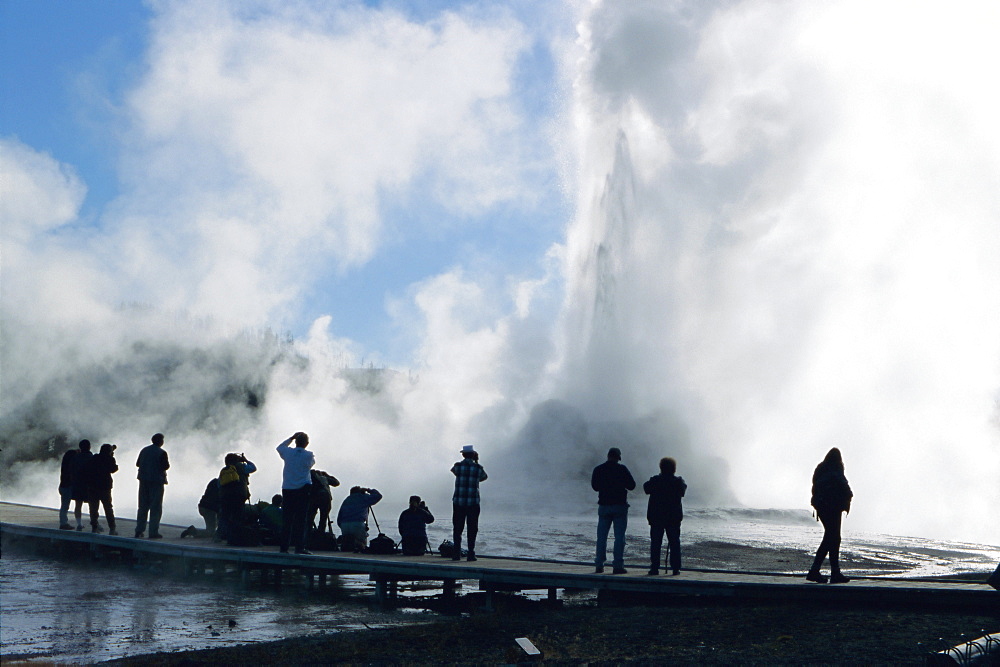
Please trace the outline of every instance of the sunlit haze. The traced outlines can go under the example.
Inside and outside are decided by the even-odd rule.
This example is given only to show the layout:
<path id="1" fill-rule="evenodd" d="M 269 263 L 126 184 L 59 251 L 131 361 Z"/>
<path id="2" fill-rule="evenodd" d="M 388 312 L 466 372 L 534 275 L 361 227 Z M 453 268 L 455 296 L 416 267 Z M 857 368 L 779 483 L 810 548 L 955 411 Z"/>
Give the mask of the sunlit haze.
<path id="1" fill-rule="evenodd" d="M 309 432 L 318 465 L 347 483 L 380 488 L 390 517 L 416 492 L 441 506 L 449 501 L 450 468 L 463 444 L 475 443 L 491 479 L 483 485 L 484 522 L 492 505 L 592 509 L 588 472 L 616 445 L 638 480 L 656 473 L 659 456 L 675 455 L 692 504 L 807 509 L 812 470 L 831 446 L 841 448 L 856 501 L 844 529 L 1000 543 L 1000 405 L 1000 90 L 996 84 L 1000 7 L 994 3 L 794 2 L 438 2 L 416 11 L 405 2 L 160 1 L 85 5 L 9 0 L 1 4 L 0 220 L 2 224 L 0 436 L 3 500 L 57 505 L 58 457 L 81 438 L 118 444 L 114 503 L 125 516 L 135 507 L 134 457 L 155 432 L 164 432 L 171 461 L 164 520 L 193 519 L 199 494 L 229 451 L 245 452 L 261 468 L 250 481 L 255 500 L 280 491 L 280 461 L 273 447 L 297 430 Z"/>

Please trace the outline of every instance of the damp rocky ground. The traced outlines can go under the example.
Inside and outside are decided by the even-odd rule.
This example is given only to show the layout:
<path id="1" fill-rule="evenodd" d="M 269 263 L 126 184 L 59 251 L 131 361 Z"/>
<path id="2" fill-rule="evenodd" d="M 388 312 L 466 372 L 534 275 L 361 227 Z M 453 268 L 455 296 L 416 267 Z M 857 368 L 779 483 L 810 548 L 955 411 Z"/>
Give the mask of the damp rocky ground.
<path id="1" fill-rule="evenodd" d="M 687 599 L 666 605 L 630 604 L 598 607 L 596 603 L 554 608 L 545 603 L 504 596 L 491 611 L 471 608 L 452 617 L 424 625 L 350 631 L 235 647 L 142 656 L 112 663 L 126 665 L 264 664 L 350 664 L 355 665 L 428 664 L 489 665 L 522 662 L 528 658 L 516 645 L 515 638 L 526 637 L 542 652 L 545 664 L 568 665 L 670 664 L 713 665 L 851 664 L 882 665 L 925 664 L 928 654 L 1000 629 L 1000 611 L 976 611 L 887 608 L 863 609 L 786 603 L 752 604 Z M 482 602 L 469 595 L 465 600 L 469 606 Z"/>

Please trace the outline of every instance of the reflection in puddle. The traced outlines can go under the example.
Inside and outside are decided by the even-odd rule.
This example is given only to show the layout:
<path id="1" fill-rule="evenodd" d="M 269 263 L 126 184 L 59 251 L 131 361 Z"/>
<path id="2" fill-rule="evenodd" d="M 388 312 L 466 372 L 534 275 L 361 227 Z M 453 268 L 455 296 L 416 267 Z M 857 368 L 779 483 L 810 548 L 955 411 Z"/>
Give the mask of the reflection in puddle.
<path id="1" fill-rule="evenodd" d="M 241 588 L 234 577 L 180 577 L 150 567 L 142 568 L 81 558 L 76 561 L 34 556 L 5 548 L 0 563 L 2 602 L 0 643 L 5 661 L 22 656 L 68 663 L 84 663 L 159 652 L 212 648 L 359 629 L 429 622 L 439 616 L 422 608 L 441 594 L 438 582 L 404 582 L 399 585 L 399 598 L 409 606 L 387 611 L 373 605 L 373 585 L 366 575 L 328 577 L 326 586 L 304 587 L 290 581 L 281 589 L 253 584 Z M 823 531 L 806 513 L 701 512 L 694 510 L 685 519 L 682 535 L 686 566 L 796 573 L 807 566 Z M 992 571 L 1000 555 L 1000 548 L 881 535 L 856 535 L 845 529 L 843 553 L 851 573 L 920 576 Z M 595 521 L 590 515 L 488 523 L 481 526 L 479 550 L 494 555 L 592 562 Z M 629 564 L 644 564 L 649 544 L 644 521 L 635 516 L 630 524 L 626 559 Z M 563 600 L 586 602 L 589 595 L 566 595 Z M 473 581 L 458 590 L 465 595 L 478 589 Z M 525 597 L 543 600 L 547 592 L 525 592 Z M 447 531 L 441 530 L 431 544 L 438 544 Z"/>

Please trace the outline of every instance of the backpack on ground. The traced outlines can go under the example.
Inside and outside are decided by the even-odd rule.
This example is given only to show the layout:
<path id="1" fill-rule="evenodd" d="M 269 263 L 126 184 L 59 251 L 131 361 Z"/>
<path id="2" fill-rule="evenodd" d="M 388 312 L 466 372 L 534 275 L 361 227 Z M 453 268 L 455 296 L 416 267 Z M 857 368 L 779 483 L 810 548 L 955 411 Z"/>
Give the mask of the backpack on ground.
<path id="1" fill-rule="evenodd" d="M 455 544 L 450 540 L 444 540 L 438 548 L 438 552 L 442 557 L 449 558 L 454 557 L 456 550 Z M 459 555 L 467 557 L 468 553 L 465 549 L 461 549 Z"/>
<path id="2" fill-rule="evenodd" d="M 321 551 L 338 551 L 338 541 L 335 535 L 329 532 L 316 529 L 310 529 L 307 542 L 310 549 Z"/>
<path id="3" fill-rule="evenodd" d="M 364 552 L 370 554 L 386 555 L 395 553 L 396 549 L 396 544 L 392 539 L 383 533 L 379 533 L 379 535 L 369 541 L 369 545 Z"/>

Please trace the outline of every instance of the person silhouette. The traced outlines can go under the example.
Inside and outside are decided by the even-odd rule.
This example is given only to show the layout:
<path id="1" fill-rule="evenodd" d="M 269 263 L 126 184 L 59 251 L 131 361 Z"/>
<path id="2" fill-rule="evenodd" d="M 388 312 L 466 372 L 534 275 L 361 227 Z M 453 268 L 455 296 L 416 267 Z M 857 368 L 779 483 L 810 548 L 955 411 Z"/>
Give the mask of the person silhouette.
<path id="1" fill-rule="evenodd" d="M 676 460 L 665 456 L 659 461 L 660 474 L 652 477 L 643 485 L 644 492 L 649 495 L 647 517 L 650 527 L 650 575 L 657 575 L 663 537 L 665 532 L 668 542 L 668 554 L 670 567 L 674 575 L 679 575 L 681 566 L 680 531 L 683 515 L 681 498 L 685 495 L 687 486 L 683 479 L 676 475 Z"/>
<path id="2" fill-rule="evenodd" d="M 474 445 L 463 445 L 461 452 L 463 459 L 452 466 L 451 471 L 455 477 L 455 483 L 453 497 L 453 530 L 454 550 L 452 560 L 460 560 L 462 535 L 467 524 L 467 561 L 477 561 L 475 550 L 481 507 L 479 485 L 489 477 L 479 461 L 479 454 L 475 450 Z"/>
<path id="3" fill-rule="evenodd" d="M 170 466 L 167 453 L 163 448 L 165 438 L 162 433 L 156 433 L 151 438 L 151 443 L 141 450 L 136 462 L 138 470 L 137 477 L 139 481 L 137 521 L 135 529 L 135 538 L 142 538 L 148 523 L 150 539 L 161 539 L 159 532 L 159 525 L 162 513 L 162 503 L 167 477 L 166 473 Z"/>
<path id="4" fill-rule="evenodd" d="M 606 462 L 596 467 L 592 473 L 591 485 L 593 490 L 598 492 L 598 524 L 595 563 L 595 573 L 604 572 L 608 534 L 612 526 L 614 527 L 613 574 L 625 574 L 624 559 L 625 537 L 628 520 L 627 492 L 636 488 L 636 483 L 627 467 L 620 463 L 622 456 L 619 448 L 613 447 L 609 449 Z"/>
<path id="5" fill-rule="evenodd" d="M 89 450 L 90 444 L 89 440 L 82 440 L 77 448 L 67 450 L 62 457 L 60 471 L 59 492 L 61 501 L 59 510 L 60 530 L 72 530 L 73 526 L 69 522 L 69 512 L 73 499 L 73 480 L 77 465 L 76 460 L 83 448 L 83 443 L 87 442 L 86 446 Z M 82 520 L 79 526 L 82 530 Z"/>
<path id="6" fill-rule="evenodd" d="M 426 525 L 432 523 L 434 519 L 425 502 L 418 495 L 412 495 L 409 500 L 409 507 L 400 514 L 398 521 L 398 528 L 401 538 L 401 545 L 403 554 L 409 556 L 422 555 L 426 552 L 427 544 L 427 538 Z"/>
<path id="7" fill-rule="evenodd" d="M 280 553 L 287 553 L 290 545 L 295 546 L 295 554 L 311 555 L 307 548 L 308 508 L 312 485 L 311 470 L 315 464 L 315 455 L 307 449 L 310 440 L 305 432 L 296 432 L 277 446 L 277 450 L 283 461 L 282 486 L 283 510 L 283 523 L 279 547 Z M 295 447 L 290 446 L 294 440 Z"/>
<path id="8" fill-rule="evenodd" d="M 76 520 L 76 531 L 83 531 L 82 510 L 83 504 L 87 504 L 92 528 L 98 526 L 98 508 L 92 491 L 91 478 L 91 462 L 94 456 L 91 450 L 91 442 L 85 438 L 78 444 L 79 450 L 73 460 L 72 481 L 71 487 L 72 491 L 71 496 L 74 503 L 74 513 Z"/>
<path id="9" fill-rule="evenodd" d="M 105 443 L 101 447 L 98 453 L 89 460 L 90 472 L 90 480 L 89 484 L 94 506 L 102 505 L 108 525 L 110 535 L 117 535 L 116 524 L 112 500 L 113 481 L 112 476 L 119 469 L 114 456 L 116 445 Z M 96 511 L 92 509 L 92 532 L 103 532 L 96 518 Z"/>
<path id="10" fill-rule="evenodd" d="M 824 459 L 815 469 L 812 480 L 812 492 L 811 505 L 816 509 L 817 519 L 824 525 L 824 534 L 811 568 L 806 576 L 806 580 L 818 583 L 827 583 L 828 578 L 819 571 L 826 557 L 829 556 L 831 573 L 829 583 L 845 583 L 850 580 L 841 573 L 839 559 L 843 513 L 850 511 L 853 494 L 845 474 L 841 451 L 834 446 L 828 453 Z"/>
<path id="11" fill-rule="evenodd" d="M 338 513 L 336 521 L 342 533 L 342 551 L 362 552 L 368 545 L 368 527 L 367 518 L 371 507 L 382 499 L 382 495 L 377 489 L 355 486 L 350 489 L 349 495 L 343 500 Z"/>

